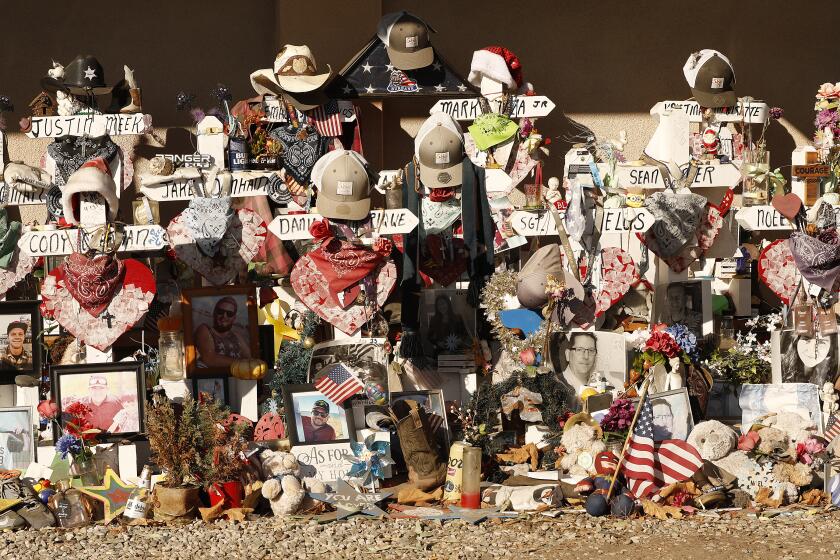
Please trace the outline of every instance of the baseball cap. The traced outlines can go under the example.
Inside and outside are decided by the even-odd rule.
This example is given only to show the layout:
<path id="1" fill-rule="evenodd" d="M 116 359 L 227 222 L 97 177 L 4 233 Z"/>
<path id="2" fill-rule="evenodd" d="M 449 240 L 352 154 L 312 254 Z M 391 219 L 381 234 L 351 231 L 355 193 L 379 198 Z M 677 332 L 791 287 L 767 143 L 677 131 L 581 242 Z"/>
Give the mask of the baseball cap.
<path id="1" fill-rule="evenodd" d="M 329 412 L 330 409 L 329 404 L 326 400 L 322 399 L 318 399 L 320 400 L 315 401 L 313 405 L 313 410 L 316 408 L 321 408 L 328 412 Z"/>
<path id="2" fill-rule="evenodd" d="M 101 375 L 90 375 L 88 383 L 89 387 L 100 387 L 107 388 L 108 385 L 106 377 Z"/>
<path id="3" fill-rule="evenodd" d="M 431 27 L 418 17 L 406 11 L 385 14 L 380 20 L 376 36 L 384 43 L 392 65 L 401 70 L 411 70 L 425 67 L 431 65 L 434 59 L 434 52 L 429 40 L 429 32 L 436 32 Z"/>
<path id="4" fill-rule="evenodd" d="M 324 155 L 316 162 L 311 175 L 313 184 L 318 188 L 317 209 L 322 216 L 333 219 L 354 220 L 364 219 L 370 213 L 370 176 L 366 162 L 362 156 L 351 150 L 334 150 Z"/>
<path id="5" fill-rule="evenodd" d="M 421 181 L 427 188 L 444 188 L 462 185 L 462 165 L 464 154 L 464 142 L 462 128 L 449 114 L 441 112 L 435 112 L 422 125 L 415 140 L 415 155 L 419 164 Z"/>
<path id="6" fill-rule="evenodd" d="M 683 68 L 683 72 L 695 98 L 701 106 L 713 108 L 734 106 L 737 102 L 737 96 L 734 90 L 735 78 L 734 70 L 728 58 L 718 51 L 710 49 L 704 49 L 689 56 Z"/>

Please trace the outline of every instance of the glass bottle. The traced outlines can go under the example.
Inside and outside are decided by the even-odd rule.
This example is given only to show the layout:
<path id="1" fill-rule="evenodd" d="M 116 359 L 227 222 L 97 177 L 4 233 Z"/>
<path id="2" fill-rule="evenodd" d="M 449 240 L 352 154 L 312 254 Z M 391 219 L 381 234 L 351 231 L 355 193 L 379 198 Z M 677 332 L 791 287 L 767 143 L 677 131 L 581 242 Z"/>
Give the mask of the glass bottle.
<path id="1" fill-rule="evenodd" d="M 182 320 L 180 315 L 164 317 L 158 320 L 158 326 L 160 330 L 159 339 L 159 376 L 161 380 L 176 381 L 185 379 L 185 354 L 182 327 Z"/>
<path id="2" fill-rule="evenodd" d="M 69 474 L 74 478 L 79 478 L 83 486 L 94 486 L 103 483 L 97 471 L 96 464 L 92 457 L 86 457 L 84 455 L 72 458 Z"/>
<path id="3" fill-rule="evenodd" d="M 135 519 L 146 518 L 149 507 L 149 499 L 151 488 L 151 470 L 149 465 L 145 465 L 141 473 L 138 488 L 133 491 L 127 502 L 123 516 L 130 518 Z"/>
<path id="4" fill-rule="evenodd" d="M 481 449 L 478 447 L 465 447 L 463 450 L 463 469 L 461 485 L 461 507 L 471 509 L 479 509 L 481 505 L 480 477 L 481 473 Z"/>
<path id="5" fill-rule="evenodd" d="M 65 480 L 58 483 L 58 489 L 56 493 L 50 497 L 49 505 L 54 512 L 60 526 L 64 528 L 72 528 L 81 527 L 91 524 L 91 519 L 89 509 L 83 494 L 77 490 L 69 487 L 69 484 Z"/>

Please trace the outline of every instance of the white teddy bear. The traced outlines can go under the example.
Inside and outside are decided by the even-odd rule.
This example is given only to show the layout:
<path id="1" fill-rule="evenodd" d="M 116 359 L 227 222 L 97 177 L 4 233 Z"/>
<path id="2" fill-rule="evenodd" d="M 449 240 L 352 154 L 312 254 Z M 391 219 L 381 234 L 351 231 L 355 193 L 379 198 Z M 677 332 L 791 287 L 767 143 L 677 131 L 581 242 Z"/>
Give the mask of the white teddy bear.
<path id="1" fill-rule="evenodd" d="M 744 480 L 758 468 L 758 464 L 743 451 L 737 450 L 738 436 L 733 429 L 716 420 L 709 420 L 697 424 L 689 435 L 687 442 L 696 448 L 703 459 L 734 476 L 740 480 Z"/>
<path id="2" fill-rule="evenodd" d="M 299 462 L 293 454 L 286 452 L 277 452 L 270 450 L 263 450 L 260 455 L 263 476 L 265 480 L 261 491 L 263 496 L 269 500 L 274 516 L 290 515 L 307 508 L 314 503 L 306 500 L 307 491 L 318 493 L 326 492 L 326 486 L 322 481 L 309 477 L 301 479 L 301 468 Z"/>
<path id="3" fill-rule="evenodd" d="M 560 460 L 560 467 L 571 475 L 585 477 L 594 474 L 594 459 L 597 454 L 606 450 L 606 444 L 597 436 L 594 426 L 584 423 L 579 423 L 565 430 L 561 439 L 561 444 L 566 453 Z M 584 453 L 588 454 L 584 460 L 579 461 Z"/>

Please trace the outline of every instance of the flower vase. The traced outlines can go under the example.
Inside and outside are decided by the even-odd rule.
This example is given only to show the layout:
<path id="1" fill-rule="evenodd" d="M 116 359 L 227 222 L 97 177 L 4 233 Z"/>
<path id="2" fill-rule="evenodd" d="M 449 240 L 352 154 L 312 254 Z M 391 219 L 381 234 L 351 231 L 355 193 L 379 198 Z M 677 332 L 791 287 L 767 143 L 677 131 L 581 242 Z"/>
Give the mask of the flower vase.
<path id="1" fill-rule="evenodd" d="M 79 458 L 73 457 L 69 472 L 73 478 L 79 478 L 83 486 L 95 486 L 101 484 L 102 480 L 97 471 L 94 459 L 85 457 Z"/>
<path id="2" fill-rule="evenodd" d="M 768 177 L 770 170 L 770 153 L 766 150 L 754 151 L 744 154 L 741 170 L 742 178 L 742 206 L 752 206 L 767 205 L 769 202 L 769 181 Z"/>

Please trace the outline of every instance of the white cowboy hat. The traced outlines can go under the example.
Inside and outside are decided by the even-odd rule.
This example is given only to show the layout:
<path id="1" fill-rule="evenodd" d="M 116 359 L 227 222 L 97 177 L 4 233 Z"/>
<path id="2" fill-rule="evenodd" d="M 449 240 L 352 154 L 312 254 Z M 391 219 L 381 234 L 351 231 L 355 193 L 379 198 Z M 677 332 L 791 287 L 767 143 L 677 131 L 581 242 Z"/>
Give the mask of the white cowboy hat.
<path id="1" fill-rule="evenodd" d="M 279 94 L 283 92 L 302 93 L 310 92 L 321 89 L 331 76 L 331 68 L 327 64 L 328 72 L 320 74 L 316 73 L 316 65 L 314 57 L 308 46 L 285 45 L 276 56 L 273 69 L 261 69 L 254 72 L 250 75 L 252 85 L 258 94 Z"/>

